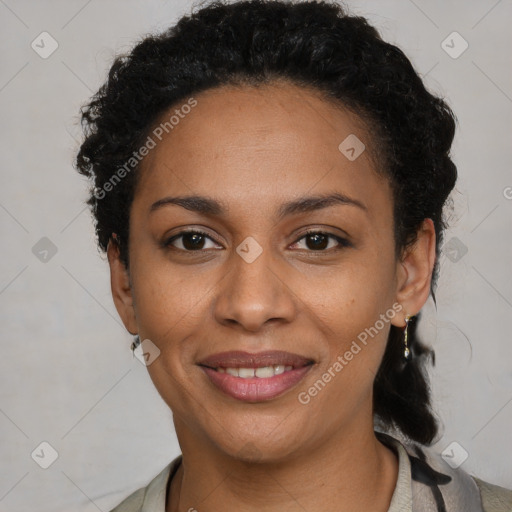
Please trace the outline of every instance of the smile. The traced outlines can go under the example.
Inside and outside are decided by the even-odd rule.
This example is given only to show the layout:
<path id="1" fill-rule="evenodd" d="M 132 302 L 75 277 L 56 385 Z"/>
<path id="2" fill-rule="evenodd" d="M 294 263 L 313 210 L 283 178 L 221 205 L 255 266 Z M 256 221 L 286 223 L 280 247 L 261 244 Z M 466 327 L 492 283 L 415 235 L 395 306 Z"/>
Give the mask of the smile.
<path id="1" fill-rule="evenodd" d="M 279 365 L 273 366 L 265 366 L 257 368 L 209 368 L 205 366 L 200 367 L 214 386 L 224 394 L 243 402 L 264 402 L 278 397 L 289 391 L 298 384 L 313 367 L 313 363 L 297 368 Z"/>
<path id="2" fill-rule="evenodd" d="M 271 351 L 254 354 L 243 352 L 228 352 L 215 355 L 203 360 L 199 365 L 214 387 L 233 398 L 247 402 L 260 402 L 270 400 L 282 395 L 298 384 L 311 369 L 314 361 L 288 352 Z"/>

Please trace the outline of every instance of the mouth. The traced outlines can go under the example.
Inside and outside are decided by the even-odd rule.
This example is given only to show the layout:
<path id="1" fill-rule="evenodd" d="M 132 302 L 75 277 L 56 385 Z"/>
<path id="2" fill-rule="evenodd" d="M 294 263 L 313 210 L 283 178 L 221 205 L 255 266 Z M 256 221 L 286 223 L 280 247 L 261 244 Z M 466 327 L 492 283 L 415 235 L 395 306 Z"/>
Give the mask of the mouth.
<path id="1" fill-rule="evenodd" d="M 279 351 L 270 351 L 253 354 L 245 352 L 228 352 L 212 355 L 198 364 L 215 387 L 235 399 L 248 402 L 257 402 L 269 400 L 280 396 L 298 384 L 314 365 L 314 361 L 295 354 Z"/>
<path id="2" fill-rule="evenodd" d="M 271 366 L 266 366 L 254 368 L 242 368 L 244 367 L 236 368 L 230 367 L 226 368 L 220 367 L 214 369 L 220 373 L 226 373 L 232 376 L 243 378 L 269 378 L 294 369 L 294 367 L 289 365 L 286 366 L 282 365 L 273 365 Z"/>

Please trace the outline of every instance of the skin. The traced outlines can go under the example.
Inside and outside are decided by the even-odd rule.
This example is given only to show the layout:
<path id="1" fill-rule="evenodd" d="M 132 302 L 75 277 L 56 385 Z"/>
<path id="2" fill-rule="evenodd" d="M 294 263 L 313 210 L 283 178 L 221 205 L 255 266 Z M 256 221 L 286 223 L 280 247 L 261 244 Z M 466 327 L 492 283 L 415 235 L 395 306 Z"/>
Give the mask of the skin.
<path id="1" fill-rule="evenodd" d="M 327 101 L 315 92 L 286 83 L 277 82 L 258 88 L 225 86 L 195 95 L 198 105 L 145 157 L 130 214 L 129 273 L 120 261 L 117 245 L 110 243 L 108 249 L 114 303 L 128 331 L 154 343 L 162 353 L 147 369 L 159 393 L 171 409 L 184 461 L 171 483 L 166 512 L 186 511 L 193 507 L 200 512 L 224 510 L 265 511 L 387 511 L 397 481 L 398 463 L 396 454 L 377 440 L 373 430 L 372 385 L 384 352 L 390 325 L 405 327 L 405 314 L 416 315 L 428 298 L 435 255 L 435 234 L 432 220 L 425 219 L 415 244 L 399 259 L 394 252 L 392 196 L 388 181 L 375 172 L 372 140 L 359 117 Z M 312 359 L 316 362 L 298 386 L 267 402 L 243 403 L 215 389 L 197 363 L 208 355 L 229 350 L 286 350 Z M 395 304 L 403 307 L 339 373 L 306 406 L 298 402 L 297 393 L 309 389 L 362 332 Z M 366 210 L 350 204 L 340 204 L 279 218 L 275 212 L 283 203 L 303 196 L 342 193 L 361 202 Z M 219 200 L 228 208 L 223 214 L 203 214 L 170 204 L 150 213 L 150 205 L 166 196 L 199 195 Z M 160 245 L 171 236 L 191 227 L 207 231 L 201 251 L 185 251 L 182 237 L 174 241 L 174 250 Z M 366 150 L 354 162 L 347 159 L 337 147 L 351 133 L 366 144 Z M 248 264 L 235 250 L 250 235 L 264 251 L 254 262 Z M 332 237 L 319 249 L 304 233 L 310 228 L 347 239 L 351 245 L 342 246 Z"/>

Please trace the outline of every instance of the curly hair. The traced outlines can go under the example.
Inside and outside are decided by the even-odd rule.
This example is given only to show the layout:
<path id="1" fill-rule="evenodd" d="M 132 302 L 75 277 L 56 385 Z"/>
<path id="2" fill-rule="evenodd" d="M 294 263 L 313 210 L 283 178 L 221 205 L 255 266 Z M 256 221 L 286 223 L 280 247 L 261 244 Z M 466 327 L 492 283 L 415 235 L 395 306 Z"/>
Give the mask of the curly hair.
<path id="1" fill-rule="evenodd" d="M 155 123 L 169 109 L 203 91 L 224 85 L 257 85 L 282 80 L 320 92 L 325 99 L 356 113 L 368 126 L 374 147 L 378 147 L 376 172 L 386 175 L 392 187 L 395 243 L 397 257 L 416 241 L 418 229 L 425 218 L 433 219 L 436 236 L 436 256 L 430 291 L 435 303 L 434 287 L 438 277 L 440 248 L 446 223 L 443 208 L 456 181 L 457 170 L 449 155 L 456 124 L 455 116 L 444 100 L 428 92 L 409 60 L 399 48 L 382 40 L 377 30 L 362 17 L 349 15 L 341 5 L 327 1 L 243 0 L 228 4 L 217 0 L 182 18 L 175 25 L 159 35 L 147 35 L 128 54 L 116 58 L 104 84 L 81 111 L 85 138 L 76 157 L 75 168 L 93 181 L 88 203 L 94 215 L 99 248 L 104 251 L 115 232 L 122 262 L 129 269 L 128 247 L 129 213 L 137 182 L 137 162 L 132 159 Z M 430 356 L 435 365 L 434 351 L 419 341 L 415 321 L 410 324 L 410 346 L 414 360 L 404 365 L 401 359 L 402 329 L 392 325 L 383 359 L 374 382 L 374 418 L 388 428 L 397 429 L 408 438 L 426 445 L 431 444 L 438 433 L 439 426 L 431 407 L 429 382 L 425 364 Z M 123 179 L 112 182 L 115 171 L 126 166 L 127 161 L 133 161 L 133 172 L 123 172 Z"/>

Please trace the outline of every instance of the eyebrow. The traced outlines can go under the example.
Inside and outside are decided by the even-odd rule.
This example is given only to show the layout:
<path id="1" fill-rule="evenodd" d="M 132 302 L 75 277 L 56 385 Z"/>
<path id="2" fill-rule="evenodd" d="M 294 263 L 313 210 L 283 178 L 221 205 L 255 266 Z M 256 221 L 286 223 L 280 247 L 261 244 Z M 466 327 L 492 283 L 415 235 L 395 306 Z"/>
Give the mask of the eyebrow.
<path id="1" fill-rule="evenodd" d="M 311 212 L 336 205 L 345 205 L 358 207 L 366 212 L 368 211 L 367 207 L 361 202 L 344 194 L 337 193 L 311 196 L 304 196 L 292 201 L 287 202 L 282 204 L 277 211 L 277 215 L 280 219 L 294 214 Z M 217 216 L 223 215 L 227 212 L 228 208 L 218 201 L 214 199 L 203 196 L 190 195 L 192 196 L 184 196 L 166 197 L 159 200 L 152 204 L 150 208 L 150 213 L 168 205 L 177 205 L 191 211 L 206 215 Z"/>

